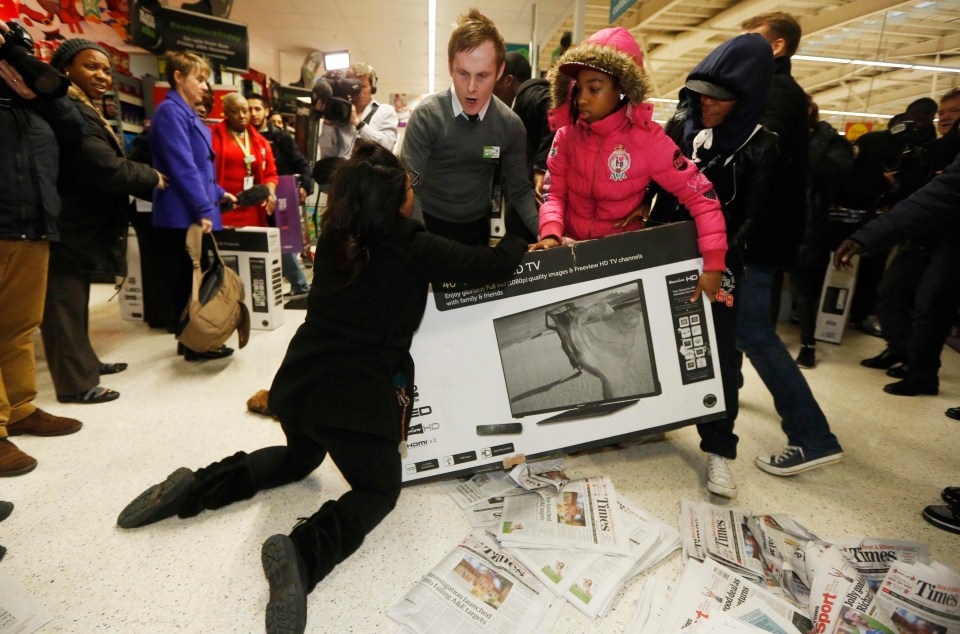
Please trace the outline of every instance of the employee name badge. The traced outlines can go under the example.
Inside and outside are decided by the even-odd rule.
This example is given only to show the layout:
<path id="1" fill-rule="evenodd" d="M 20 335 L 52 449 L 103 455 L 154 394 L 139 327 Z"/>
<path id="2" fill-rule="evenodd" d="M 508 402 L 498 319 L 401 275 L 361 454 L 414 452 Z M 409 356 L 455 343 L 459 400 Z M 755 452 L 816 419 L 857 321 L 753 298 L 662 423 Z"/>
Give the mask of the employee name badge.
<path id="1" fill-rule="evenodd" d="M 243 190 L 248 190 L 254 186 L 254 179 L 252 175 L 246 175 L 243 180 Z"/>
<path id="2" fill-rule="evenodd" d="M 483 146 L 483 159 L 500 159 L 500 146 Z"/>

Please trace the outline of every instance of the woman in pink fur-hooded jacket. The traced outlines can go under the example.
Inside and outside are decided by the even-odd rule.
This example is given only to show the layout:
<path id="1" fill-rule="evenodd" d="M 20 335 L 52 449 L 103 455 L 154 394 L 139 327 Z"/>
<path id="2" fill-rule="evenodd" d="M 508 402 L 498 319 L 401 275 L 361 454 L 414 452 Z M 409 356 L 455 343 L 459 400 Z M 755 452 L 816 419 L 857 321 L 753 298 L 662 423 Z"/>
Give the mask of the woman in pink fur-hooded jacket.
<path id="1" fill-rule="evenodd" d="M 593 239 L 644 227 L 640 208 L 651 179 L 676 196 L 693 216 L 698 232 L 698 243 L 706 271 L 700 285 L 712 302 L 719 287 L 727 246 L 724 217 L 713 186 L 652 119 L 653 106 L 645 103 L 646 77 L 638 44 L 627 30 L 618 27 L 601 30 L 559 58 L 559 71 L 550 76 L 554 109 L 549 113 L 551 127 L 557 131 L 547 162 L 548 168 L 545 184 L 545 201 L 540 209 L 540 241 L 531 249 L 556 247 L 566 237 L 576 240 Z M 595 99 L 603 79 L 599 72 L 611 78 L 614 94 L 606 115 Z"/>

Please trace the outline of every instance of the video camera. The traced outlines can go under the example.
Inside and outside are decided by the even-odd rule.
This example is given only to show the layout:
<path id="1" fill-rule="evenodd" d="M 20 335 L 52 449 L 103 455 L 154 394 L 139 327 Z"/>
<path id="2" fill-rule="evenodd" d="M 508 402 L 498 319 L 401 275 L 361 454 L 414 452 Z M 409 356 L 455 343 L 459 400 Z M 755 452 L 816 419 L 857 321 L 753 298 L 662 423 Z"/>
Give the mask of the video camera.
<path id="1" fill-rule="evenodd" d="M 894 191 L 901 194 L 909 194 L 923 186 L 933 175 L 930 161 L 924 146 L 926 142 L 930 140 L 929 130 L 912 120 L 903 120 L 890 127 L 890 132 L 902 145 L 902 149 L 898 152 L 887 152 L 881 158 L 881 167 L 886 172 L 896 172 L 897 176 Z"/>
<path id="2" fill-rule="evenodd" d="M 313 114 L 335 124 L 342 124 L 350 121 L 352 104 L 351 98 L 361 92 L 362 85 L 359 80 L 344 78 L 342 71 L 330 71 L 323 77 L 315 80 L 311 96 Z M 323 104 L 323 108 L 318 110 L 319 101 Z"/>
<path id="3" fill-rule="evenodd" d="M 70 81 L 50 65 L 41 61 L 34 56 L 34 42 L 30 35 L 18 23 L 8 22 L 9 31 L 3 33 L 4 42 L 0 47 L 0 60 L 5 60 L 12 64 L 22 77 L 27 86 L 37 95 L 47 98 L 57 98 L 65 95 L 70 85 Z"/>

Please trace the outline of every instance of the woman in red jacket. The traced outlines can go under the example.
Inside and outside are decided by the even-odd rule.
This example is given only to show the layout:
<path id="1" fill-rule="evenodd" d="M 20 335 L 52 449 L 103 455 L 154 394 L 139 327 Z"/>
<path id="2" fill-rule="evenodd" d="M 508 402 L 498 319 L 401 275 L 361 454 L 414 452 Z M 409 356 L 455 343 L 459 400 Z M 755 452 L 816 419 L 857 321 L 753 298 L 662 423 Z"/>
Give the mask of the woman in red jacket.
<path id="1" fill-rule="evenodd" d="M 269 142 L 249 124 L 249 107 L 245 98 L 236 92 L 223 96 L 224 120 L 212 128 L 212 139 L 218 183 L 225 191 L 235 195 L 258 184 L 265 185 L 269 191 L 269 198 L 259 205 L 235 208 L 222 214 L 224 226 L 268 226 L 267 216 L 273 214 L 277 202 L 276 193 L 278 178 L 273 154 Z"/>

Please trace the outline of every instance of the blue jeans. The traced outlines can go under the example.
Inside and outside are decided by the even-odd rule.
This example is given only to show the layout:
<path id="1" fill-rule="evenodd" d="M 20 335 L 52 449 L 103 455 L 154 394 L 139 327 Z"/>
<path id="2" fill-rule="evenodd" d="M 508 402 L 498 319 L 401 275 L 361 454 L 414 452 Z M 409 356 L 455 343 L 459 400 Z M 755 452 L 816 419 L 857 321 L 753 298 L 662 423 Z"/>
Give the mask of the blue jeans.
<path id="1" fill-rule="evenodd" d="M 777 267 L 771 266 L 746 265 L 740 280 L 736 342 L 737 348 L 745 354 L 773 397 L 776 410 L 781 418 L 781 426 L 788 439 L 788 444 L 801 447 L 812 457 L 840 450 L 840 444 L 831 432 L 825 416 L 813 395 L 799 368 L 778 336 L 774 325 L 770 323 L 771 285 Z"/>
<path id="2" fill-rule="evenodd" d="M 299 264 L 295 253 L 286 253 L 281 255 L 281 260 L 282 274 L 291 283 L 291 292 L 298 294 L 309 292 L 310 287 Z"/>

